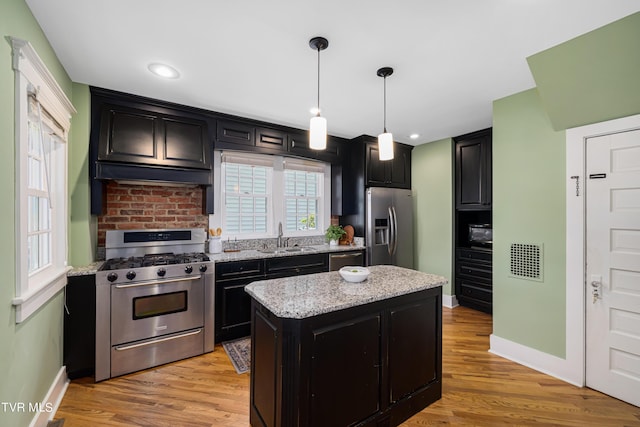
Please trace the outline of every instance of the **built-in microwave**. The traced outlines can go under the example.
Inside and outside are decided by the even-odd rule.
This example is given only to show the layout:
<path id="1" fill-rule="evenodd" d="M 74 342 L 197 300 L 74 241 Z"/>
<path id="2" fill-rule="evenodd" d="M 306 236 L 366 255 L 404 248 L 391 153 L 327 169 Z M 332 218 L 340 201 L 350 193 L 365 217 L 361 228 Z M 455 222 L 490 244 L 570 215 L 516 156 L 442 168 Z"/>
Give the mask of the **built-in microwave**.
<path id="1" fill-rule="evenodd" d="M 468 237 L 469 242 L 471 245 L 490 246 L 492 245 L 492 224 L 469 224 L 468 229 L 469 230 Z"/>

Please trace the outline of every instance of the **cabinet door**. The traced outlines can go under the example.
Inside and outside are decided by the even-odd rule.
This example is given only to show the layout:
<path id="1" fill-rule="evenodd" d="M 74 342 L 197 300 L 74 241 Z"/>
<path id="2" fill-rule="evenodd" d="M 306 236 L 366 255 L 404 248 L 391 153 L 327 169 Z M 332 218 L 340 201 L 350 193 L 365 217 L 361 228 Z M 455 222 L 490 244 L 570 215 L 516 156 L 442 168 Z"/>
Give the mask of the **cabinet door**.
<path id="1" fill-rule="evenodd" d="M 308 132 L 290 132 L 288 135 L 288 149 L 289 153 L 297 156 L 324 161 L 330 163 L 339 163 L 340 143 L 338 140 L 330 136 L 327 137 L 327 147 L 323 150 L 314 150 L 309 147 L 309 137 Z"/>
<path id="2" fill-rule="evenodd" d="M 389 365 L 390 391 L 389 395 L 391 404 L 437 380 L 441 359 L 439 343 L 441 331 L 440 317 L 441 304 L 437 295 L 414 303 L 390 309 L 389 352 L 388 361 Z"/>
<path id="3" fill-rule="evenodd" d="M 400 188 L 411 189 L 411 148 L 399 144 L 395 144 L 394 160 L 391 160 L 389 183 L 391 187 Z"/>
<path id="4" fill-rule="evenodd" d="M 102 110 L 98 154 L 98 161 L 104 161 L 151 164 L 158 164 L 158 156 L 156 142 L 156 136 L 159 127 L 158 123 L 160 119 L 157 114 L 152 113 L 137 109 L 121 106 L 105 104 Z"/>
<path id="5" fill-rule="evenodd" d="M 216 120 L 216 137 L 215 148 L 229 148 L 231 149 L 241 147 L 253 147 L 255 144 L 255 127 L 249 124 L 230 120 Z"/>
<path id="6" fill-rule="evenodd" d="M 491 172 L 491 131 L 483 131 L 468 137 L 462 137 L 456 140 L 456 209 L 491 209 L 491 189 L 492 183 Z"/>
<path id="7" fill-rule="evenodd" d="M 256 128 L 255 146 L 261 148 L 261 149 L 276 153 L 286 153 L 287 149 L 287 134 L 284 132 L 268 128 Z"/>
<path id="8" fill-rule="evenodd" d="M 378 314 L 321 327 L 312 331 L 310 393 L 311 398 L 309 419 L 311 426 L 325 427 L 330 426 L 348 426 L 363 420 L 380 410 L 379 401 L 381 370 L 381 358 L 380 337 L 381 319 Z"/>
<path id="9" fill-rule="evenodd" d="M 96 291 L 95 282 L 95 275 L 85 275 L 81 276 L 69 276 L 66 288 L 65 304 L 67 308 L 64 313 L 64 328 L 63 363 L 66 367 L 68 378 L 73 379 L 93 375 L 95 371 Z"/>
<path id="10" fill-rule="evenodd" d="M 215 299 L 216 303 L 215 318 L 215 343 L 250 335 L 251 325 L 251 297 L 244 291 L 244 287 L 254 280 L 234 280 L 230 281 L 216 282 L 216 291 Z"/>
<path id="11" fill-rule="evenodd" d="M 210 161 L 211 143 L 207 138 L 207 122 L 199 120 L 180 117 L 164 117 L 161 122 L 162 127 L 162 131 L 158 136 L 158 141 L 160 145 L 157 149 L 162 151 L 163 165 L 190 168 L 195 168 L 210 169 Z"/>
<path id="12" fill-rule="evenodd" d="M 366 143 L 366 186 L 387 186 L 390 174 L 389 170 L 390 166 L 390 161 L 379 161 L 379 151 L 377 147 L 377 143 Z"/>

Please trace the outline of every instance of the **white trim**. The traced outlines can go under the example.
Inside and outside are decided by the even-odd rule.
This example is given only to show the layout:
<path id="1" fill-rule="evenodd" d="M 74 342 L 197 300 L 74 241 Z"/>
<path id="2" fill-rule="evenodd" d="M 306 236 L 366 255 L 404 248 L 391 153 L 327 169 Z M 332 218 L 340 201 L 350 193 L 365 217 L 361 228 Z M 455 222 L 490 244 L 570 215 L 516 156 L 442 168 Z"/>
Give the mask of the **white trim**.
<path id="1" fill-rule="evenodd" d="M 27 41 L 13 37 L 10 38 L 13 51 L 13 58 L 12 66 L 14 70 L 23 74 L 34 87 L 38 99 L 52 116 L 64 129 L 66 134 L 70 127 L 71 115 L 77 112 L 74 107 L 52 75 L 31 44 Z"/>
<path id="2" fill-rule="evenodd" d="M 66 267 L 60 272 L 48 283 L 26 294 L 21 295 L 13 299 L 12 302 L 16 309 L 16 323 L 21 323 L 36 311 L 50 299 L 66 286 L 67 282 L 67 273 L 72 267 Z"/>
<path id="3" fill-rule="evenodd" d="M 623 118 L 566 130 L 566 172 L 567 176 L 566 207 L 566 312 L 566 354 L 567 364 L 573 366 L 576 383 L 585 385 L 585 292 L 585 254 L 586 250 L 585 231 L 584 181 L 586 166 L 586 140 L 592 137 L 634 129 L 640 127 L 640 114 Z M 580 181 L 580 196 L 576 197 L 575 188 L 575 181 L 571 176 L 578 176 Z"/>
<path id="4" fill-rule="evenodd" d="M 457 299 L 455 295 L 447 295 L 443 294 L 442 297 L 442 305 L 447 308 L 451 309 L 456 307 L 459 305 Z"/>
<path id="5" fill-rule="evenodd" d="M 490 353 L 497 355 L 541 372 L 555 377 L 577 386 L 582 387 L 581 383 L 576 381 L 572 371 L 568 365 L 566 360 L 520 344 L 499 337 L 491 333 L 490 338 Z"/>
<path id="6" fill-rule="evenodd" d="M 37 412 L 28 427 L 46 427 L 49 421 L 52 420 L 59 407 L 68 386 L 69 382 L 66 371 L 66 367 L 62 366 L 58 372 L 45 397 L 40 407 L 46 410 Z"/>

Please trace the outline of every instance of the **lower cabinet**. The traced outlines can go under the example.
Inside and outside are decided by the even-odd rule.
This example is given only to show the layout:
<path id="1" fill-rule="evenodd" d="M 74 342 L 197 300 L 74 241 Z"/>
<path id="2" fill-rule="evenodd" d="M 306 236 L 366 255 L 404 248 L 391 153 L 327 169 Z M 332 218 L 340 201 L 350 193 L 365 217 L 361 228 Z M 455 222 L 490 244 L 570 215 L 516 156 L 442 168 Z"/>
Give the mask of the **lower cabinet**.
<path id="1" fill-rule="evenodd" d="M 96 301 L 95 274 L 88 275 L 69 276 L 65 292 L 65 303 L 63 335 L 63 363 L 66 367 L 68 378 L 73 379 L 93 375 L 95 371 L 95 355 Z"/>
<path id="2" fill-rule="evenodd" d="M 215 339 L 216 343 L 250 335 L 251 298 L 244 290 L 245 286 L 253 281 L 324 272 L 329 271 L 328 253 L 313 253 L 300 255 L 260 259 L 216 263 L 215 270 Z"/>
<path id="3" fill-rule="evenodd" d="M 456 271 L 456 295 L 461 305 L 476 309 L 491 314 L 492 312 L 492 250 L 480 248 L 457 248 Z"/>
<path id="4" fill-rule="evenodd" d="M 414 293 L 303 319 L 280 318 L 252 299 L 252 318 L 253 324 L 251 349 L 250 422 L 253 427 L 302 426 L 396 426 L 441 397 L 442 361 L 442 300 L 441 287 Z"/>

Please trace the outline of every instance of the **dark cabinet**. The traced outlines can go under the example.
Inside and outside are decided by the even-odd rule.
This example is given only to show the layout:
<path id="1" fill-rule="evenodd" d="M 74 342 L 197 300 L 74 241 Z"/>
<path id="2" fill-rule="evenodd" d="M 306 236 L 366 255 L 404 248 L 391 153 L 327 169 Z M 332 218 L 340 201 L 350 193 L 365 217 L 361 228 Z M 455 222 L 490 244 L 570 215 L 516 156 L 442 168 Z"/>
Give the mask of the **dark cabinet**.
<path id="1" fill-rule="evenodd" d="M 253 281 L 323 272 L 328 271 L 328 253 L 313 253 L 300 255 L 216 263 L 215 270 L 215 343 L 250 335 L 250 315 L 251 298 L 244 290 L 245 286 Z"/>
<path id="2" fill-rule="evenodd" d="M 441 397 L 442 363 L 441 287 L 414 293 L 303 319 L 280 318 L 252 299 L 252 340 L 250 400 L 250 421 L 252 426 L 396 426 Z"/>
<path id="3" fill-rule="evenodd" d="M 456 177 L 456 209 L 466 209 L 470 210 L 477 209 L 491 209 L 492 197 L 492 163 L 491 146 L 492 134 L 491 129 L 485 130 L 455 138 Z"/>
<path id="4" fill-rule="evenodd" d="M 139 181 L 196 185 L 204 186 L 205 201 L 204 208 L 205 213 L 213 213 L 212 143 L 215 137 L 215 122 L 206 111 L 194 108 L 138 96 L 92 87 L 91 96 L 90 164 L 89 169 L 91 184 L 91 214 L 103 215 L 104 189 L 103 181 L 108 180 Z"/>
<path id="5" fill-rule="evenodd" d="M 320 160 L 333 164 L 340 163 L 341 144 L 344 143 L 338 138 L 327 135 L 327 147 L 323 150 L 314 150 L 309 147 L 309 133 L 305 131 L 299 132 L 290 132 L 288 135 L 288 151 L 291 155 Z"/>
<path id="6" fill-rule="evenodd" d="M 63 335 L 63 363 L 66 367 L 68 378 L 73 379 L 93 375 L 95 371 L 95 341 L 96 297 L 95 274 L 76 276 L 69 276 L 65 292 L 65 305 Z"/>
<path id="7" fill-rule="evenodd" d="M 385 161 L 379 160 L 379 152 L 377 142 L 368 142 L 366 145 L 366 186 L 378 186 L 411 189 L 411 148 L 397 143 L 394 146 L 394 159 Z"/>
<path id="8" fill-rule="evenodd" d="M 492 253 L 491 249 L 479 248 L 458 248 L 456 256 L 456 281 L 457 297 L 461 305 L 470 307 L 488 313 L 492 313 Z"/>
<path id="9" fill-rule="evenodd" d="M 98 147 L 98 162 L 118 162 L 167 167 L 193 168 L 210 170 L 211 166 L 210 159 L 211 145 L 207 138 L 208 126 L 206 121 L 188 117 L 182 117 L 176 114 L 163 113 L 113 104 L 105 104 L 102 108 L 100 127 L 100 139 Z"/>
<path id="10" fill-rule="evenodd" d="M 264 279 L 264 263 L 263 259 L 216 263 L 215 274 L 215 343 L 249 335 L 250 331 L 250 311 L 251 299 L 244 290 L 244 286 L 254 281 Z"/>
<path id="11" fill-rule="evenodd" d="M 492 224 L 492 128 L 454 137 L 455 163 L 455 224 L 454 243 L 456 248 L 455 263 L 455 293 L 459 304 L 492 314 L 492 254 L 491 243 L 478 243 L 469 238 L 469 226 L 473 224 Z"/>
<path id="12" fill-rule="evenodd" d="M 255 127 L 252 125 L 238 121 L 224 120 L 216 120 L 216 148 L 221 148 L 240 149 L 240 147 L 255 147 Z"/>

